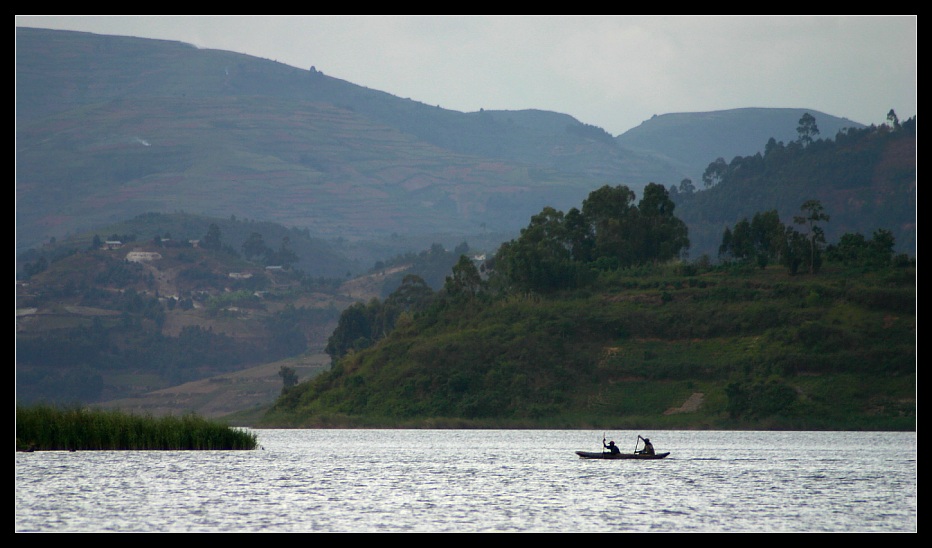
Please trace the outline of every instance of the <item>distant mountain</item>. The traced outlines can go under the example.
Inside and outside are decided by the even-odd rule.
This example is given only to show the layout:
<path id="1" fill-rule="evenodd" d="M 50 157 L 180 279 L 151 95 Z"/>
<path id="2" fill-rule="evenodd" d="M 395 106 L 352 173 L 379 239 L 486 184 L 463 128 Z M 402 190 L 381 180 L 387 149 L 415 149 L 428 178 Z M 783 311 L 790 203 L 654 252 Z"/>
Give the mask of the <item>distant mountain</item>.
<path id="1" fill-rule="evenodd" d="M 600 184 L 624 181 L 639 189 L 649 180 L 676 180 L 677 172 L 618 148 L 607 136 L 566 115 L 536 111 L 460 113 L 403 99 L 326 76 L 314 68 L 300 69 L 240 54 L 202 49 L 175 42 L 20 28 L 16 42 L 17 148 L 17 221 L 20 248 L 151 211 L 184 211 L 218 217 L 233 215 L 309 229 L 314 235 L 355 238 L 431 233 L 477 234 L 486 231 L 514 231 L 546 204 L 569 208 Z"/>
<path id="2" fill-rule="evenodd" d="M 18 252 L 55 238 L 91 232 L 150 212 L 190 214 L 276 223 L 306 232 L 312 238 L 390 246 L 381 257 L 425 249 L 437 241 L 452 246 L 462 241 L 504 241 L 514 235 L 546 205 L 565 211 L 578 206 L 591 191 L 602 186 L 624 184 L 639 194 L 650 181 L 672 187 L 689 177 L 700 190 L 702 171 L 716 159 L 755 154 L 771 139 L 792 141 L 802 112 L 812 113 L 825 139 L 844 127 L 862 127 L 854 122 L 806 109 L 746 109 L 656 116 L 617 138 L 565 114 L 535 110 L 458 112 L 405 99 L 327 76 L 315 67 L 300 68 L 232 52 L 202 49 L 178 42 L 27 28 L 16 28 L 16 223 Z M 763 202 L 747 206 L 763 211 L 773 206 Z M 355 259 L 370 261 L 379 251 Z"/>

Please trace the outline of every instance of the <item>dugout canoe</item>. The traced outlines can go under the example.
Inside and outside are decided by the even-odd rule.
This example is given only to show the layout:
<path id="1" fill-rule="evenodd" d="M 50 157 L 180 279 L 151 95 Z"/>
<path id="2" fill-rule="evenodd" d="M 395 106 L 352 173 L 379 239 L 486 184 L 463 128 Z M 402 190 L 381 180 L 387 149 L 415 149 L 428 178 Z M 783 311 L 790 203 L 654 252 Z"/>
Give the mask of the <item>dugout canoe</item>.
<path id="1" fill-rule="evenodd" d="M 650 460 L 662 459 L 666 457 L 670 454 L 669 452 L 657 453 L 652 455 L 637 453 L 621 453 L 599 452 L 576 451 L 576 453 L 580 458 L 587 459 L 610 459 L 614 460 L 621 459 Z"/>

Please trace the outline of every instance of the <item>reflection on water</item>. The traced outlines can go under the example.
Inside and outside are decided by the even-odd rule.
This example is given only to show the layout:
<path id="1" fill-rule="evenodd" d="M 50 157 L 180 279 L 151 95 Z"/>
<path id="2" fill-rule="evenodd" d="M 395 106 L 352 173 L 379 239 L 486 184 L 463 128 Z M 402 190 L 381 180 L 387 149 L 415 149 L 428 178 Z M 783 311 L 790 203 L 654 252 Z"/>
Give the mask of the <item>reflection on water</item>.
<path id="1" fill-rule="evenodd" d="M 579 460 L 575 450 L 599 451 L 603 432 L 580 431 L 395 430 L 257 430 L 261 451 L 147 452 L 41 452 L 16 454 L 15 531 L 163 531 L 452 532 L 825 531 L 915 532 L 917 528 L 917 454 L 916 433 L 772 432 L 608 432 L 623 450 L 634 447 L 638 433 L 650 437 L 658 451 L 672 452 L 664 461 Z"/>

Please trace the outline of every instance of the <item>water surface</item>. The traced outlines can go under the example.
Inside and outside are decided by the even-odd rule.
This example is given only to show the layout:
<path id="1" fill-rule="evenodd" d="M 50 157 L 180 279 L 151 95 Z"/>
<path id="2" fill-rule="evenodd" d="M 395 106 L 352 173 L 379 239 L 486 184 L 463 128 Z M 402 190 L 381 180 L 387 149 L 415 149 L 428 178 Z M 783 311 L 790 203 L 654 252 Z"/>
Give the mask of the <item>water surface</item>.
<path id="1" fill-rule="evenodd" d="M 578 459 L 575 450 L 599 451 L 602 431 L 422 430 L 256 430 L 262 449 L 253 451 L 128 451 L 15 453 L 15 531 L 20 532 L 541 532 L 915 532 L 917 528 L 917 433 L 775 432 L 606 432 L 624 450 L 634 450 L 638 433 L 651 438 L 658 452 L 671 451 L 667 459 L 648 461 Z"/>

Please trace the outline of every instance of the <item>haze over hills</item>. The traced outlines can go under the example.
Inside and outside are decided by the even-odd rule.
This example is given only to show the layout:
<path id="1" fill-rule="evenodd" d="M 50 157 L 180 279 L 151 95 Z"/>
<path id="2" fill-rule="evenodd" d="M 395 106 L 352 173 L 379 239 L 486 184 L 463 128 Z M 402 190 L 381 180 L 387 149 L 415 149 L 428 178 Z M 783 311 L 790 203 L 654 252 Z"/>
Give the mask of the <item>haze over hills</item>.
<path id="1" fill-rule="evenodd" d="M 315 68 L 297 68 L 236 53 L 202 49 L 176 42 L 24 28 L 16 29 L 17 160 L 17 247 L 18 251 L 52 239 L 92 230 L 148 212 L 177 212 L 275 222 L 325 238 L 382 239 L 393 235 L 466 238 L 482 233 L 514 234 L 545 205 L 563 210 L 577 206 L 590 191 L 606 184 L 625 184 L 638 193 L 649 181 L 671 186 L 688 177 L 697 183 L 706 165 L 717 159 L 761 151 L 769 135 L 783 141 L 793 138 L 802 109 L 740 109 L 730 112 L 659 115 L 617 138 L 565 114 L 532 110 L 463 113 L 420 103 L 330 77 Z M 812 111 L 825 138 L 854 122 Z"/>

